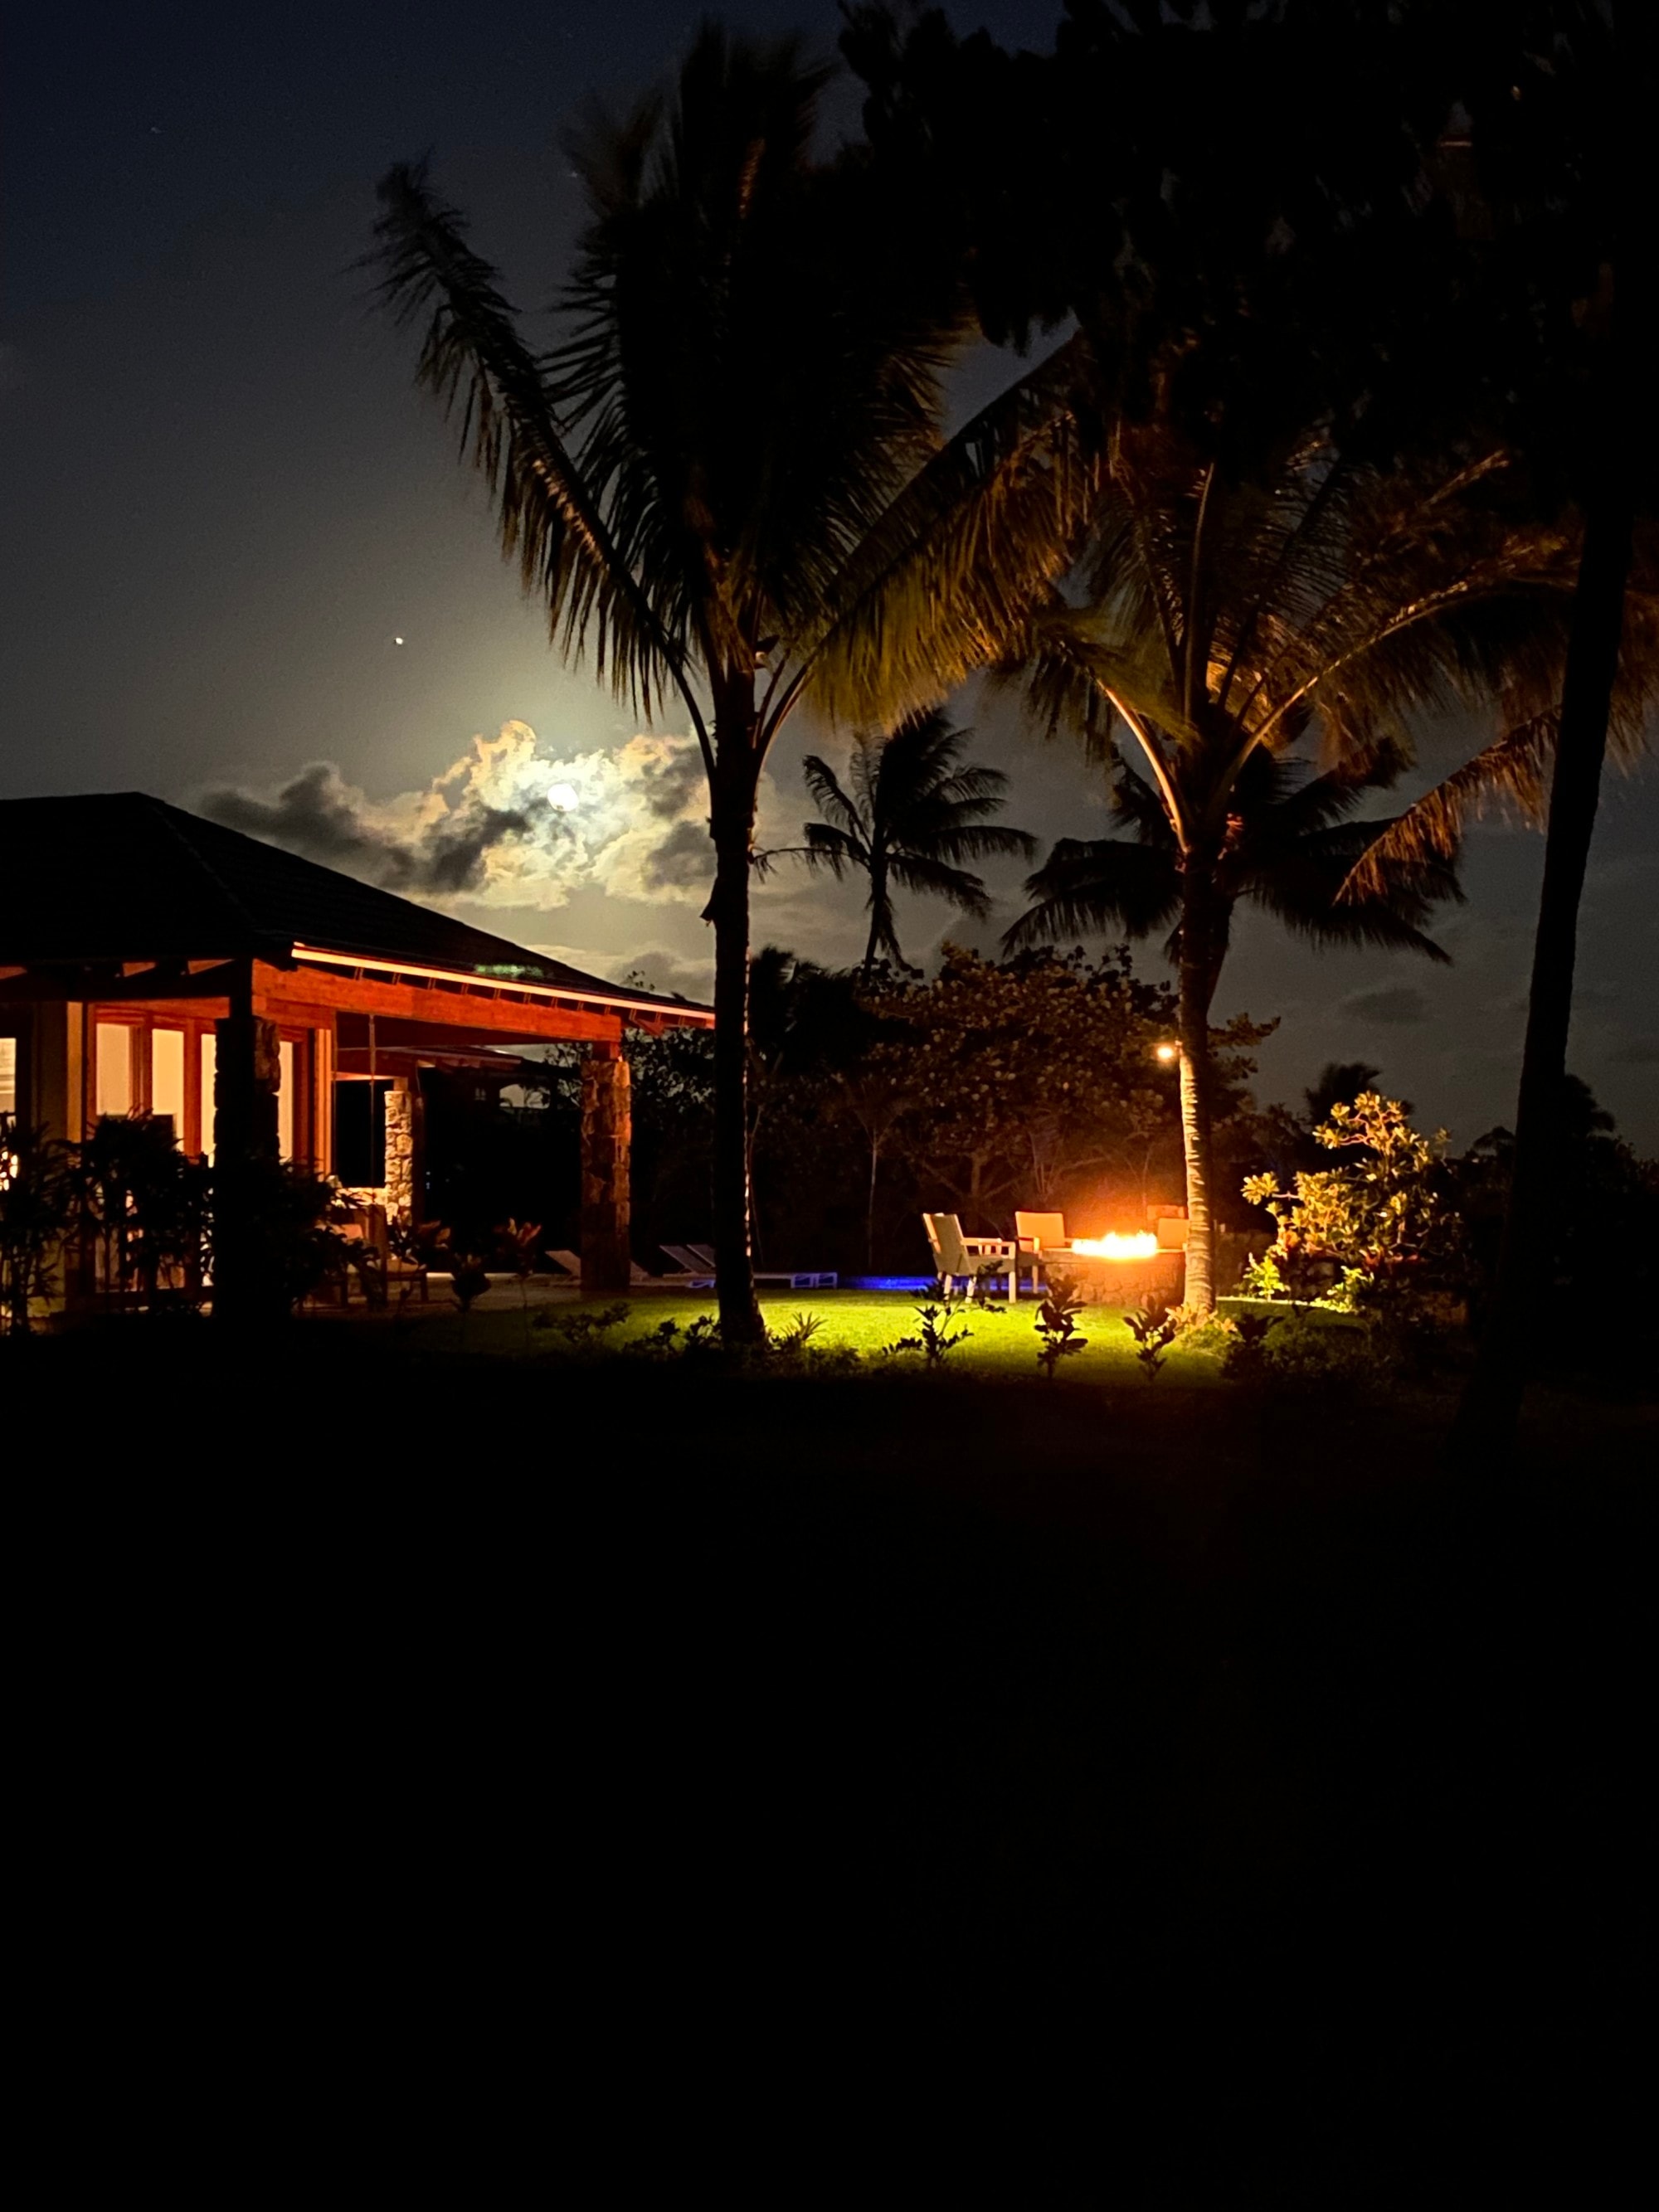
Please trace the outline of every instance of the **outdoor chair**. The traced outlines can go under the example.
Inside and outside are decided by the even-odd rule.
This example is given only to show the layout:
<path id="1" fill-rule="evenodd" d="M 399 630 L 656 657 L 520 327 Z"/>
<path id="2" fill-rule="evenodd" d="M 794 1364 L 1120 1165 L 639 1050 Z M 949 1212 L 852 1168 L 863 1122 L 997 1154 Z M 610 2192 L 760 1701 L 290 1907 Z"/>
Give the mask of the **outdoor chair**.
<path id="1" fill-rule="evenodd" d="M 659 1248 L 672 1262 L 678 1272 L 676 1275 L 661 1279 L 678 1286 L 701 1288 L 712 1287 L 714 1279 L 713 1262 L 701 1261 L 693 1249 L 685 1246 L 665 1244 Z"/>
<path id="2" fill-rule="evenodd" d="M 838 1286 L 838 1274 L 836 1271 L 811 1270 L 767 1269 L 757 1267 L 752 1269 L 752 1279 L 757 1285 L 788 1288 L 793 1290 L 834 1288 Z M 714 1247 L 702 1243 L 693 1243 L 688 1248 L 713 1272 L 716 1266 Z"/>
<path id="3" fill-rule="evenodd" d="M 336 1231 L 344 1242 L 341 1263 L 319 1296 L 337 1297 L 341 1306 L 349 1305 L 352 1273 L 356 1273 L 367 1304 L 385 1306 L 392 1284 L 417 1294 L 422 1304 L 428 1301 L 428 1270 L 422 1261 L 405 1259 L 392 1250 L 388 1218 L 384 1206 L 371 1203 L 351 1206 Z"/>
<path id="4" fill-rule="evenodd" d="M 404 1257 L 392 1249 L 389 1224 L 385 1209 L 375 1204 L 368 1207 L 368 1223 L 366 1238 L 378 1255 L 378 1263 L 388 1291 L 396 1284 L 416 1293 L 423 1304 L 428 1301 L 428 1279 L 427 1264 L 422 1259 Z"/>
<path id="5" fill-rule="evenodd" d="M 1015 1211 L 1015 1242 L 1023 1261 L 1029 1260 L 1033 1291 L 1047 1259 L 1065 1257 L 1071 1250 L 1063 1213 Z"/>
<path id="6" fill-rule="evenodd" d="M 1010 1240 L 963 1236 L 958 1217 L 952 1213 L 924 1213 L 923 1220 L 940 1279 L 951 1287 L 960 1279 L 970 1285 L 981 1276 L 1006 1276 L 1009 1299 L 1017 1299 L 1019 1254 L 1017 1245 Z"/>
<path id="7" fill-rule="evenodd" d="M 574 1278 L 580 1283 L 581 1273 L 581 1263 L 579 1255 L 568 1249 L 548 1249 L 544 1256 L 552 1261 L 564 1274 Z M 630 1257 L 630 1287 L 651 1286 L 659 1280 Z"/>
<path id="8" fill-rule="evenodd" d="M 757 1267 L 752 1273 L 756 1285 L 791 1289 L 832 1289 L 838 1286 L 838 1272 L 821 1270 L 769 1270 Z M 702 1269 L 708 1280 L 713 1281 L 716 1263 L 714 1247 L 696 1243 L 685 1247 L 664 1245 L 662 1249 L 683 1265 L 688 1259 Z"/>

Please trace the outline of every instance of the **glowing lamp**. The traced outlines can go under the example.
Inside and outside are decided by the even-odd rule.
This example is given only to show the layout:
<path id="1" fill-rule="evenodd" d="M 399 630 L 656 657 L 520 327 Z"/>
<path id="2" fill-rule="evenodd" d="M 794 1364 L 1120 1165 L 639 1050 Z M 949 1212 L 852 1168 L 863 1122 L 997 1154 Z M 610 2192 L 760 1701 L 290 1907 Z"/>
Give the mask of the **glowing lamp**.
<path id="1" fill-rule="evenodd" d="M 1162 1063 L 1168 1064 L 1175 1060 L 1178 1055 L 1178 1047 L 1172 1043 L 1164 1042 L 1156 1047 L 1156 1057 Z"/>
<path id="2" fill-rule="evenodd" d="M 1084 1257 L 1121 1261 L 1139 1261 L 1158 1257 L 1159 1248 L 1156 1233 L 1147 1231 L 1125 1235 L 1111 1231 L 1098 1239 L 1074 1238 L 1071 1247 L 1072 1253 Z"/>

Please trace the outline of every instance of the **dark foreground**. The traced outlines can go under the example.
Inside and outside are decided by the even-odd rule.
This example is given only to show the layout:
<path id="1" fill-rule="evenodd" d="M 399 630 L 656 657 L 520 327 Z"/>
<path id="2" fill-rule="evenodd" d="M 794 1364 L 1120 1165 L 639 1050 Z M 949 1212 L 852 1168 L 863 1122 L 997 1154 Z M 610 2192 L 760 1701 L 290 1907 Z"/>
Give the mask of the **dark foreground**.
<path id="1" fill-rule="evenodd" d="M 0 1364 L 10 1425 L 6 1487 L 28 1752 L 13 1813 L 32 1845 L 21 1893 L 50 1938 L 33 2041 L 44 2095 L 107 2075 L 137 2174 L 165 2140 L 177 2194 L 220 2193 L 265 2172 L 380 2195 L 414 2164 L 434 2194 L 495 2203 L 591 2168 L 593 2201 L 1361 2205 L 1623 2201 L 1648 2106 L 1652 1423 L 1638 1410 L 1554 1407 L 1524 1465 L 1443 1474 L 1433 1410 L 999 1386 L 737 1382 L 677 1369 L 434 1362 L 315 1327 L 244 1360 L 195 1331 L 36 1346 Z M 315 2136 L 340 2124 L 356 2147 L 322 2163 Z"/>

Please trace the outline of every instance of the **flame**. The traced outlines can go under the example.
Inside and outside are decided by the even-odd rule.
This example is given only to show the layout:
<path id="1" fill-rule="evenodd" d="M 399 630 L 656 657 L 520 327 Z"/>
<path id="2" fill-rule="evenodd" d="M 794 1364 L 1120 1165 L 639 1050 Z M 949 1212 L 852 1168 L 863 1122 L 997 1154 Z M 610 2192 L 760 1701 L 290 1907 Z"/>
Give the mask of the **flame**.
<path id="1" fill-rule="evenodd" d="M 1145 1231 L 1126 1235 L 1110 1231 L 1099 1239 L 1074 1239 L 1071 1251 L 1080 1256 L 1115 1260 L 1141 1260 L 1157 1256 L 1159 1249 L 1156 1233 Z"/>

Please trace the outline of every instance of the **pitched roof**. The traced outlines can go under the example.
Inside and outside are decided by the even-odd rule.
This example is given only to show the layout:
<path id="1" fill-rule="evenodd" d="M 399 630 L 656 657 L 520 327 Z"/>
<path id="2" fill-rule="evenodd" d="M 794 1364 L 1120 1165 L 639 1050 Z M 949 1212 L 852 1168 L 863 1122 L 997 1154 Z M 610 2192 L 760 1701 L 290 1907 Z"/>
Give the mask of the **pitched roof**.
<path id="1" fill-rule="evenodd" d="M 0 800 L 0 964 L 256 957 L 285 963 L 295 944 L 370 961 L 399 962 L 602 997 L 613 1005 L 670 1012 L 687 1002 L 616 985 L 139 792 Z"/>

